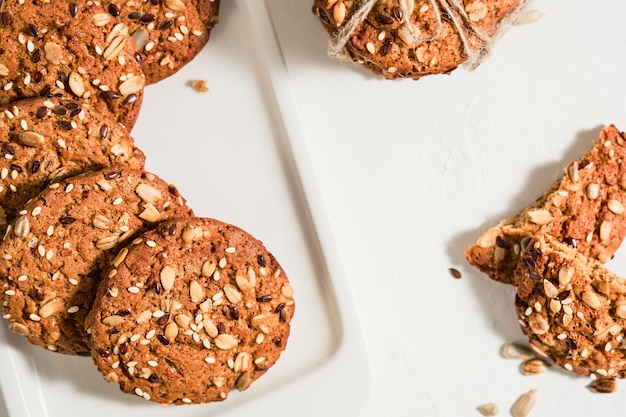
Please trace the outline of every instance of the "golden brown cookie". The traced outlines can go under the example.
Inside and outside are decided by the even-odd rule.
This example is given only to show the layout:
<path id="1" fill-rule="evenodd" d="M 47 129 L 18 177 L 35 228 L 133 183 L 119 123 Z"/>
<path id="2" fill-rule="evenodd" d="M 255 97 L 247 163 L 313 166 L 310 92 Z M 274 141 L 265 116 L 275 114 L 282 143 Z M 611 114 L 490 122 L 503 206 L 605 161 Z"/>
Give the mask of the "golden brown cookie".
<path id="1" fill-rule="evenodd" d="M 218 22 L 219 0 L 138 0 L 128 1 L 106 0 L 103 5 L 115 21 L 125 25 L 132 37 L 148 84 L 153 84 L 175 73 L 196 56 L 208 41 L 211 30 Z"/>
<path id="2" fill-rule="evenodd" d="M 63 96 L 76 100 L 82 105 L 88 105 L 100 112 L 108 112 L 111 117 L 131 129 L 139 113 L 145 81 L 141 66 L 135 59 L 135 48 L 126 28 L 118 25 L 109 13 L 90 0 L 75 0 L 63 3 L 39 1 L 3 0 L 0 5 L 0 105 L 6 105 L 25 98 Z"/>
<path id="3" fill-rule="evenodd" d="M 516 269 L 514 279 L 517 287 L 516 308 L 520 325 L 535 350 L 551 358 L 557 364 L 567 370 L 575 373 L 599 378 L 612 377 L 624 378 L 626 374 L 626 352 L 624 348 L 624 330 L 626 326 L 626 282 L 595 260 L 586 257 L 570 246 L 562 243 L 549 234 L 538 233 L 528 244 Z"/>
<path id="4" fill-rule="evenodd" d="M 153 228 L 160 222 L 170 218 L 193 215 L 175 188 L 153 174 L 119 165 L 102 170 L 73 177 L 51 185 L 28 203 L 8 231 L 0 245 L 0 295 L 4 316 L 11 330 L 26 337 L 32 343 L 60 353 L 81 354 L 89 352 L 85 319 L 92 306 L 101 274 L 101 268 L 116 255 L 119 249 L 145 230 Z"/>
<path id="5" fill-rule="evenodd" d="M 47 98 L 39 98 L 20 100 L 14 103 L 0 108 L 0 218 L 0 236 L 4 235 L 6 228 L 16 217 L 27 201 L 38 194 L 49 184 L 88 171 L 98 170 L 112 165 L 124 163 L 134 168 L 143 169 L 145 158 L 142 152 L 136 148 L 133 139 L 122 125 L 81 102 L 57 97 Z"/>
<path id="6" fill-rule="evenodd" d="M 624 210 L 626 203 L 626 137 L 613 124 L 601 131 L 592 148 L 580 158 L 567 166 L 563 177 L 555 182 L 534 204 L 515 216 L 486 231 L 477 242 L 466 250 L 465 255 L 469 263 L 497 281 L 511 284 L 513 271 L 518 263 L 520 254 L 531 236 L 540 231 L 553 236 L 560 242 L 566 243 L 584 255 L 604 263 L 610 260 L 626 235 L 626 220 Z"/>
<path id="7" fill-rule="evenodd" d="M 94 361 L 107 381 L 118 383 L 122 391 L 164 404 L 188 404 L 225 400 L 231 389 L 244 390 L 273 366 L 286 346 L 290 330 L 290 322 L 294 311 L 293 292 L 286 275 L 274 257 L 258 240 L 239 228 L 213 219 L 203 218 L 173 219 L 144 234 L 120 251 L 100 285 L 90 320 Z"/>
<path id="8" fill-rule="evenodd" d="M 421 0 L 314 0 L 313 12 L 317 15 L 332 39 L 329 50 L 332 55 L 346 56 L 353 61 L 361 64 L 372 71 L 389 79 L 407 77 L 416 79 L 425 75 L 449 73 L 470 58 L 470 66 L 477 65 L 482 57 L 489 52 L 491 45 L 501 30 L 526 1 L 522 0 L 468 0 L 460 2 Z"/>

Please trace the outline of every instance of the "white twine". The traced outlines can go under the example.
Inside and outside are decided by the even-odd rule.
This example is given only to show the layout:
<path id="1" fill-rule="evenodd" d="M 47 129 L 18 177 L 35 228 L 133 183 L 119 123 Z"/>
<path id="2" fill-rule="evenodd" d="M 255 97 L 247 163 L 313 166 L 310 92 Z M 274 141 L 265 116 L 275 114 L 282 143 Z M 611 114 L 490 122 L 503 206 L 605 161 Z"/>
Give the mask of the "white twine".
<path id="1" fill-rule="evenodd" d="M 507 16 L 500 20 L 491 36 L 484 33 L 471 21 L 465 11 L 463 4 L 458 0 L 428 0 L 435 14 L 437 25 L 433 35 L 422 37 L 418 29 L 413 26 L 410 20 L 411 14 L 408 9 L 408 0 L 398 0 L 398 4 L 402 12 L 404 23 L 414 44 L 431 41 L 439 36 L 443 27 L 442 18 L 442 11 L 448 15 L 458 32 L 467 58 L 464 64 L 472 69 L 476 68 L 490 52 L 494 43 L 515 21 L 530 0 L 522 0 Z M 345 58 L 346 46 L 355 31 L 366 19 L 378 0 L 361 0 L 356 4 L 354 12 L 348 21 L 331 40 L 328 47 L 328 55 L 335 58 Z M 469 43 L 471 38 L 476 38 L 481 42 L 476 48 Z"/>

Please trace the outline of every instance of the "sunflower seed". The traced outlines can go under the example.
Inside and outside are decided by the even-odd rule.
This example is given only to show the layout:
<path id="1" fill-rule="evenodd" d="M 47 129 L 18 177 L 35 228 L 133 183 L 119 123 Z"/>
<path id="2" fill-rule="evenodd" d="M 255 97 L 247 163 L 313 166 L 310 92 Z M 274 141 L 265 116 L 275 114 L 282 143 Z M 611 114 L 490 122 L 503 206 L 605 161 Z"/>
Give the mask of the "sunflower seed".
<path id="1" fill-rule="evenodd" d="M 233 304 L 237 304 L 238 303 L 242 300 L 242 296 L 236 288 L 228 284 L 224 286 L 224 293 L 229 301 Z"/>
<path id="2" fill-rule="evenodd" d="M 494 403 L 487 403 L 477 407 L 477 410 L 483 415 L 487 417 L 492 417 L 497 415 L 499 411 L 499 410 L 498 406 Z"/>
<path id="3" fill-rule="evenodd" d="M 544 225 L 550 223 L 554 218 L 549 210 L 543 210 L 539 209 L 541 210 L 536 210 L 528 212 L 529 217 L 531 222 L 540 225 Z"/>
<path id="4" fill-rule="evenodd" d="M 219 332 L 216 325 L 211 320 L 207 318 L 202 321 L 203 325 L 203 327 L 208 335 L 213 338 L 217 337 L 219 333 Z"/>
<path id="5" fill-rule="evenodd" d="M 40 148 L 45 142 L 45 138 L 41 134 L 31 131 L 26 131 L 19 134 L 19 142 L 23 145 L 36 148 Z"/>
<path id="6" fill-rule="evenodd" d="M 63 300 L 59 299 L 53 299 L 42 306 L 39 310 L 39 315 L 41 318 L 45 318 L 49 317 L 58 312 L 62 310 L 64 306 Z"/>
<path id="7" fill-rule="evenodd" d="M 113 316 L 109 316 L 102 319 L 102 323 L 109 326 L 114 327 L 121 325 L 125 320 L 123 316 L 117 315 L 111 315 Z"/>
<path id="8" fill-rule="evenodd" d="M 144 77 L 137 75 L 132 75 L 124 81 L 119 85 L 119 90 L 120 94 L 125 97 L 132 94 L 139 92 L 143 89 L 144 85 Z M 160 193 L 158 193 L 158 197 L 161 197 Z M 144 185 L 143 183 L 139 186 Z M 150 201 L 153 203 L 155 201 Z"/>
<path id="9" fill-rule="evenodd" d="M 19 334 L 25 336 L 29 336 L 30 332 L 29 328 L 25 325 L 21 323 L 17 322 L 12 322 L 9 326 L 9 330 L 13 332 L 14 333 Z"/>
<path id="10" fill-rule="evenodd" d="M 190 284 L 190 297 L 192 302 L 197 303 L 203 300 L 205 295 L 204 290 L 197 280 L 193 280 Z"/>
<path id="11" fill-rule="evenodd" d="M 173 286 L 176 277 L 176 273 L 174 269 L 170 266 L 165 266 L 160 273 L 160 279 L 162 286 L 166 291 L 170 291 Z"/>
<path id="12" fill-rule="evenodd" d="M 517 343 L 506 343 L 502 348 L 502 354 L 505 358 L 509 359 L 524 360 L 531 359 L 535 357 L 535 355 L 532 350 L 528 347 Z"/>
<path id="13" fill-rule="evenodd" d="M 68 83 L 71 91 L 78 97 L 82 97 L 85 92 L 85 88 L 82 77 L 81 75 L 74 71 L 69 74 Z"/>
<path id="14" fill-rule="evenodd" d="M 165 337 L 171 342 L 172 342 L 177 338 L 178 334 L 178 325 L 174 322 L 170 322 L 166 327 L 164 333 Z"/>
<path id="15" fill-rule="evenodd" d="M 337 26 L 340 26 L 343 22 L 345 18 L 346 14 L 346 7 L 343 1 L 338 1 L 333 8 L 333 18 Z"/>
<path id="16" fill-rule="evenodd" d="M 169 8 L 175 11 L 181 11 L 185 10 L 185 3 L 181 0 L 165 0 L 165 5 Z"/>
<path id="17" fill-rule="evenodd" d="M 533 389 L 525 393 L 520 396 L 513 406 L 511 410 L 511 415 L 514 417 L 527 417 L 534 406 L 536 402 L 537 393 L 537 389 Z"/>
<path id="18" fill-rule="evenodd" d="M 224 333 L 219 335 L 215 338 L 214 342 L 215 344 L 219 349 L 226 350 L 232 349 L 238 345 L 238 341 L 237 340 L 234 336 Z"/>

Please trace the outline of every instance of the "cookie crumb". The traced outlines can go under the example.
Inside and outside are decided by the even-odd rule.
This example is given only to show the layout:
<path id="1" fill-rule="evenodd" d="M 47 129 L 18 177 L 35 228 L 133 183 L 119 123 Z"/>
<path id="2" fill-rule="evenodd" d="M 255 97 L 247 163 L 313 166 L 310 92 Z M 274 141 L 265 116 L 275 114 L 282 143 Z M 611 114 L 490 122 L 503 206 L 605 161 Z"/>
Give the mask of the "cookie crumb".
<path id="1" fill-rule="evenodd" d="M 449 268 L 449 271 L 453 278 L 457 279 L 461 279 L 462 278 L 462 274 L 461 273 L 458 269 L 454 268 Z"/>
<path id="2" fill-rule="evenodd" d="M 188 85 L 194 89 L 199 92 L 206 93 L 210 91 L 210 90 L 205 79 L 198 79 L 194 80 L 189 80 Z"/>

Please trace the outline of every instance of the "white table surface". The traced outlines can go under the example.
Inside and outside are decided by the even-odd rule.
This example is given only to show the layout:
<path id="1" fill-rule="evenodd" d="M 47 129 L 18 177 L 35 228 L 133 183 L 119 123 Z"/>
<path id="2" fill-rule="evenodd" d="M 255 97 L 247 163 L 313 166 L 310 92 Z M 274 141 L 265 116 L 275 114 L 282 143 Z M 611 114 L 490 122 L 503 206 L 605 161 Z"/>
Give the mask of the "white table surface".
<path id="1" fill-rule="evenodd" d="M 560 173 L 566 162 L 584 153 L 603 125 L 613 123 L 625 130 L 626 64 L 626 31 L 623 27 L 626 2 L 567 0 L 537 0 L 533 6 L 545 16 L 532 25 L 514 27 L 498 43 L 489 59 L 473 73 L 461 68 L 450 75 L 389 82 L 377 78 L 353 65 L 330 60 L 325 54 L 326 33 L 311 12 L 311 1 L 268 0 L 287 66 L 293 94 L 330 225 L 356 301 L 371 358 L 372 379 L 372 389 L 366 403 L 355 405 L 354 416 L 479 416 L 475 406 L 488 402 L 498 403 L 504 416 L 520 393 L 537 387 L 539 400 L 531 416 L 560 416 L 613 415 L 626 408 L 625 387 L 609 397 L 592 394 L 585 387 L 589 380 L 554 370 L 535 377 L 522 376 L 517 362 L 503 359 L 498 352 L 503 343 L 524 340 L 513 311 L 513 289 L 488 280 L 465 264 L 463 252 L 485 228 L 529 205 Z M 626 277 L 626 263 L 618 255 L 610 267 Z M 461 270 L 463 278 L 455 281 L 447 270 L 451 267 Z M 350 389 L 350 375 L 344 375 L 346 391 Z M 228 25 L 227 14 L 219 25 Z"/>

